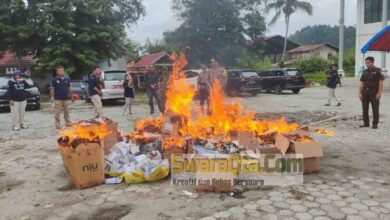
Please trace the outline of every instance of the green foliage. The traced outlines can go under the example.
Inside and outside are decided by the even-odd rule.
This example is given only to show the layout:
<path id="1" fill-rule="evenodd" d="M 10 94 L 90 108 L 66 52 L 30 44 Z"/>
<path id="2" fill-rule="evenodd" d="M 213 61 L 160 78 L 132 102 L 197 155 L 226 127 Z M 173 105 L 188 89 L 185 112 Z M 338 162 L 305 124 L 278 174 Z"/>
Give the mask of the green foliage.
<path id="1" fill-rule="evenodd" d="M 304 77 L 306 80 L 307 81 L 315 83 L 319 83 L 321 85 L 325 85 L 327 78 L 327 76 L 326 71 L 322 71 L 320 72 L 308 73 L 304 73 Z"/>
<path id="2" fill-rule="evenodd" d="M 179 16 L 183 21 L 182 25 L 175 30 L 164 34 L 164 37 L 167 43 L 174 45 L 180 50 L 185 51 L 191 65 L 208 64 L 211 58 L 215 58 L 221 62 L 224 66 L 232 66 L 240 56 L 248 50 L 248 37 L 251 44 L 252 48 L 261 47 L 262 37 L 266 29 L 264 18 L 260 13 L 258 9 L 262 1 L 246 0 L 174 0 L 173 7 Z M 251 51 L 256 53 L 256 50 Z"/>
<path id="3" fill-rule="evenodd" d="M 339 45 L 339 26 L 321 25 L 315 25 L 313 26 L 308 26 L 298 31 L 290 36 L 290 39 L 302 44 L 329 43 L 335 46 Z M 345 47 L 347 50 L 355 47 L 356 31 L 356 27 L 350 26 L 345 28 Z"/>
<path id="4" fill-rule="evenodd" d="M 246 68 L 258 70 L 269 69 L 273 67 L 272 65 L 272 61 L 271 59 L 267 57 L 261 58 L 262 57 L 253 56 L 247 55 L 249 56 L 244 56 L 240 57 L 237 61 L 237 64 L 239 68 Z"/>
<path id="5" fill-rule="evenodd" d="M 33 54 L 37 59 L 40 68 L 47 69 L 51 69 L 58 65 L 63 65 L 68 73 L 73 74 L 80 74 L 90 69 L 98 60 L 116 58 L 128 54 L 125 30 L 125 26 L 138 20 L 143 15 L 144 10 L 140 0 L 113 0 L 109 1 L 103 0 L 3 0 L 0 6 L 0 51 L 8 50 L 13 51 L 20 55 Z"/>
<path id="6" fill-rule="evenodd" d="M 177 51 L 177 49 L 175 45 L 168 43 L 163 39 L 161 40 L 157 40 L 153 42 L 148 39 L 142 49 L 143 54 L 148 54 L 160 52 L 166 52 L 169 54 L 170 54 L 175 51 Z"/>
<path id="7" fill-rule="evenodd" d="M 317 72 L 326 72 L 326 70 L 328 70 L 331 63 L 328 61 L 316 56 L 314 56 L 307 59 L 302 60 L 298 61 L 295 65 L 296 67 L 303 70 L 305 74 L 309 74 Z"/>
<path id="8" fill-rule="evenodd" d="M 344 57 L 344 71 L 346 76 L 349 77 L 353 77 L 355 74 L 355 49 L 353 48 L 346 50 Z M 338 65 L 338 56 L 336 56 L 331 58 L 333 63 Z"/>

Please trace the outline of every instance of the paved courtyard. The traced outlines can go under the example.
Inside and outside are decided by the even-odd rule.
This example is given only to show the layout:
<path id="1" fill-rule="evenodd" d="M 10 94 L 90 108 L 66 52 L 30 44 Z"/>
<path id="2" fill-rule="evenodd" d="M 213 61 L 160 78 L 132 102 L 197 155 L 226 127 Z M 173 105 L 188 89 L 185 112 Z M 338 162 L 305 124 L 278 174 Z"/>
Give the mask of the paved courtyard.
<path id="1" fill-rule="evenodd" d="M 285 115 L 288 120 L 294 120 L 303 124 L 338 115 L 343 117 L 323 124 L 320 126 L 335 132 L 335 137 L 314 136 L 323 144 L 325 156 L 321 159 L 321 173 L 304 176 L 304 185 L 287 187 L 264 187 L 246 191 L 236 198 L 226 194 L 198 193 L 193 189 L 171 187 L 169 180 L 149 184 L 131 185 L 105 185 L 83 190 L 73 189 L 66 176 L 56 142 L 58 131 L 54 129 L 53 112 L 49 103 L 44 103 L 41 110 L 27 112 L 27 123 L 31 128 L 17 132 L 11 131 L 10 113 L 0 113 L 0 219 L 319 219 L 390 219 L 390 164 L 389 160 L 390 152 L 390 82 L 386 81 L 381 106 L 381 119 L 379 130 L 357 128 L 360 123 L 361 109 L 357 94 L 358 90 L 358 79 L 344 79 L 343 87 L 337 89 L 337 94 L 343 105 L 339 107 L 323 107 L 327 100 L 327 89 L 321 86 L 305 89 L 298 95 L 287 93 L 283 95 L 260 94 L 256 97 L 242 97 L 242 102 L 247 108 L 259 113 L 259 117 L 274 117 Z M 148 107 L 144 105 L 136 105 L 133 116 L 123 117 L 121 106 L 109 106 L 104 109 L 107 116 L 117 122 L 124 133 L 132 130 L 134 118 L 148 117 Z M 72 105 L 72 120 L 84 119 L 92 116 L 91 106 L 81 101 Z"/>

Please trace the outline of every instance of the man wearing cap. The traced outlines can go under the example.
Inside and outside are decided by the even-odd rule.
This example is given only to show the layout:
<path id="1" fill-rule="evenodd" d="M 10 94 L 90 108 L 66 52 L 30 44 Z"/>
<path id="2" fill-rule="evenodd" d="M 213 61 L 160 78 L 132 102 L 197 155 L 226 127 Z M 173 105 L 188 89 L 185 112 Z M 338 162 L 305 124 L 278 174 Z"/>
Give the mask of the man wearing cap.
<path id="1" fill-rule="evenodd" d="M 379 105 L 381 97 L 382 90 L 384 77 L 380 69 L 374 66 L 374 57 L 368 57 L 364 60 L 367 67 L 360 79 L 361 82 L 359 90 L 359 97 L 362 103 L 363 113 L 363 118 L 364 124 L 359 127 L 363 127 L 362 128 L 370 126 L 369 115 L 369 104 L 371 103 L 373 115 L 373 119 L 372 128 L 377 130 L 379 119 Z"/>
<path id="2" fill-rule="evenodd" d="M 56 67 L 56 72 L 57 76 L 56 77 L 52 79 L 51 88 L 50 92 L 51 100 L 54 101 L 55 119 L 55 125 L 56 129 L 61 129 L 60 120 L 60 115 L 62 110 L 64 114 L 64 118 L 66 126 L 70 126 L 71 124 L 69 113 L 69 98 L 70 96 L 73 102 L 74 100 L 73 95 L 71 89 L 70 79 L 64 76 L 65 72 L 64 71 L 64 67 L 60 66 Z"/>
<path id="3" fill-rule="evenodd" d="M 17 131 L 21 129 L 25 129 L 29 128 L 24 124 L 25 111 L 27 104 L 27 100 L 25 95 L 26 91 L 26 89 L 31 87 L 25 80 L 21 78 L 21 72 L 18 70 L 13 73 L 13 76 L 11 80 L 9 80 L 8 85 L 8 90 L 7 92 L 9 97 L 12 119 L 13 130 Z"/>

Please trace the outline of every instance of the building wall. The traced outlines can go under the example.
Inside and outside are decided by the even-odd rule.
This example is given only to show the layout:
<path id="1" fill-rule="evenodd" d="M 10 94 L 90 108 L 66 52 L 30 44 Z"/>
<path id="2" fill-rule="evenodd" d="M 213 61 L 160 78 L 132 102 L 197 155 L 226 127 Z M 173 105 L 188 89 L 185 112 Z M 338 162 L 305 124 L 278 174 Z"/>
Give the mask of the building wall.
<path id="1" fill-rule="evenodd" d="M 364 63 L 364 59 L 363 54 L 360 53 L 361 48 L 378 32 L 383 29 L 382 26 L 382 22 L 372 23 L 368 24 L 364 24 L 364 0 L 357 0 L 357 14 L 356 37 L 356 52 L 355 59 L 356 57 L 355 72 L 355 76 L 360 76 Z M 381 52 L 368 52 L 365 57 L 369 56 L 373 56 L 375 59 L 375 63 L 377 67 L 384 68 L 388 70 L 390 69 L 390 53 L 387 53 L 386 66 L 383 66 L 381 59 Z"/>
<path id="2" fill-rule="evenodd" d="M 310 52 L 301 53 L 291 54 L 292 58 L 297 59 L 306 59 L 315 56 L 317 56 L 323 59 L 328 60 L 329 53 L 330 55 L 331 53 L 334 57 L 335 56 L 337 55 L 337 51 L 332 48 L 331 48 L 327 46 L 324 46 L 322 47 Z"/>

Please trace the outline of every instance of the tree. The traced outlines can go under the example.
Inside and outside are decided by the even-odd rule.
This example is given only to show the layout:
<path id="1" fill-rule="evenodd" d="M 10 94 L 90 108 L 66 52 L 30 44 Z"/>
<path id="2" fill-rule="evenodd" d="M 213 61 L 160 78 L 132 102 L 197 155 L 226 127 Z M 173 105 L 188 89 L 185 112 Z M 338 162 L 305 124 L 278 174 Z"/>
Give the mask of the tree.
<path id="1" fill-rule="evenodd" d="M 113 0 L 109 1 L 103 0 L 2 0 L 0 7 L 0 35 L 1 39 L 0 46 L 1 51 L 11 51 L 16 52 L 19 56 L 30 54 L 34 55 L 37 59 L 39 67 L 45 69 L 51 69 L 58 65 L 63 65 L 70 74 L 82 74 L 90 69 L 99 60 L 115 58 L 128 54 L 125 27 L 136 21 L 144 14 L 144 10 L 140 0 Z"/>
<path id="2" fill-rule="evenodd" d="M 164 33 L 164 39 L 169 43 L 175 45 L 181 50 L 185 52 L 192 65 L 203 63 L 208 64 L 211 58 L 215 58 L 225 65 L 233 65 L 244 51 L 248 50 L 248 42 L 261 42 L 266 28 L 263 16 L 259 12 L 258 8 L 260 4 L 259 1 L 249 0 L 174 0 L 173 7 L 183 22 L 176 30 Z"/>
<path id="3" fill-rule="evenodd" d="M 281 60 L 281 63 L 283 63 L 285 58 L 286 50 L 287 46 L 288 34 L 290 22 L 290 18 L 292 14 L 299 10 L 307 13 L 310 15 L 314 14 L 313 13 L 313 8 L 311 4 L 311 3 L 303 1 L 295 0 L 274 0 L 269 3 L 268 3 L 266 7 L 266 10 L 267 14 L 270 10 L 275 10 L 276 13 L 272 19 L 269 24 L 272 25 L 279 19 L 283 12 L 285 19 L 286 29 L 285 34 L 285 38 L 283 52 Z"/>
<path id="4" fill-rule="evenodd" d="M 173 45 L 169 43 L 167 43 L 164 39 L 160 40 L 157 40 L 153 42 L 149 39 L 148 38 L 145 44 L 142 48 L 143 54 L 148 54 L 160 52 L 165 52 L 169 54 L 170 54 L 175 51 L 177 51 L 177 48 Z"/>

